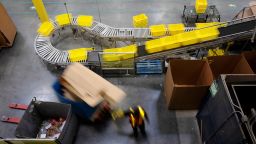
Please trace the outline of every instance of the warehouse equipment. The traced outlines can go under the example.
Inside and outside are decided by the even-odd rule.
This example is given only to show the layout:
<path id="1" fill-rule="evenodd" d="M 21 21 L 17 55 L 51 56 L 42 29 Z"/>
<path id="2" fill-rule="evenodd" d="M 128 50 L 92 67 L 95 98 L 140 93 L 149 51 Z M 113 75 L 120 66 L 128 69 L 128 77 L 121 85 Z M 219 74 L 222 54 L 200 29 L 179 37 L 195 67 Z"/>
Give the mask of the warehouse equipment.
<path id="1" fill-rule="evenodd" d="M 167 29 L 166 25 L 156 25 L 149 28 L 117 28 L 111 27 L 100 22 L 94 21 L 92 16 L 80 15 L 77 17 L 68 12 L 64 14 L 57 15 L 54 20 L 50 20 L 43 23 L 38 30 L 38 36 L 36 37 L 34 45 L 36 53 L 42 58 L 44 62 L 60 67 L 64 67 L 73 62 L 79 62 L 102 73 L 116 71 L 126 71 L 126 73 L 135 72 L 135 62 L 142 60 L 157 59 L 164 60 L 171 57 L 176 57 L 184 55 L 200 53 L 198 52 L 202 49 L 207 50 L 210 48 L 215 48 L 224 43 L 232 41 L 251 38 L 254 39 L 255 31 L 255 23 L 256 19 L 254 16 L 222 23 L 196 24 L 196 27 L 185 27 L 181 24 L 170 24 Z M 118 48 L 114 48 L 99 50 L 94 50 L 90 51 L 86 50 L 78 50 L 78 48 L 74 50 L 58 50 L 53 46 L 63 34 L 67 36 L 66 29 L 70 29 L 75 37 L 79 35 L 84 39 L 90 39 L 94 45 L 95 42 L 101 42 L 112 45 L 116 45 L 116 42 L 123 42 L 127 45 Z M 217 18 L 219 22 L 219 15 L 215 6 L 208 6 L 204 14 L 211 13 L 205 17 L 209 18 Z M 199 4 L 193 9 L 202 10 L 206 8 L 205 1 L 197 3 Z M 138 20 L 146 20 L 147 18 L 141 16 Z"/>
<path id="2" fill-rule="evenodd" d="M 47 22 L 49 19 L 48 14 L 46 10 L 42 0 L 32 0 L 33 4 L 34 5 L 40 20 L 42 23 L 45 22 Z"/>
<path id="3" fill-rule="evenodd" d="M 244 7 L 242 10 L 237 13 L 237 15 L 232 19 L 234 20 L 235 19 L 239 19 L 248 17 L 256 15 L 256 5 L 251 5 L 247 7 Z"/>
<path id="4" fill-rule="evenodd" d="M 1 119 L 2 122 L 12 123 L 17 124 L 20 122 L 21 118 L 19 117 L 12 117 L 3 115 Z M 8 107 L 12 109 L 25 110 L 27 110 L 28 106 L 29 105 L 24 104 L 12 103 L 10 103 Z"/>
<path id="5" fill-rule="evenodd" d="M 164 66 L 163 61 L 159 60 L 143 60 L 145 61 L 140 61 L 136 62 L 136 74 L 162 74 L 163 72 Z"/>
<path id="6" fill-rule="evenodd" d="M 195 6 L 188 6 L 184 5 L 183 13 L 182 17 L 185 24 L 186 23 L 188 25 L 193 24 L 197 22 L 209 22 L 216 21 L 220 22 L 220 14 L 215 5 L 213 5 L 207 6 L 207 7 L 204 13 L 197 13 Z"/>
<path id="7" fill-rule="evenodd" d="M 223 43 L 240 39 L 245 39 L 251 37 L 253 33 L 255 22 L 255 16 L 246 18 L 245 18 L 228 22 L 223 25 L 223 23 L 217 24 L 210 27 L 203 28 L 193 31 L 197 31 L 195 33 L 190 30 L 194 29 L 187 29 L 184 31 L 191 31 L 191 33 L 186 32 L 171 36 L 165 37 L 159 39 L 148 41 L 147 40 L 146 45 L 141 45 L 137 46 L 137 50 L 132 52 L 134 55 L 134 60 L 159 59 L 164 59 L 173 55 L 180 55 L 202 49 L 203 48 L 205 49 L 215 47 Z M 36 38 L 35 43 L 35 49 L 37 54 L 44 60 L 48 63 L 56 65 L 64 66 L 70 63 L 69 56 L 68 52 L 59 50 L 53 47 L 51 43 L 51 37 L 46 37 L 39 34 Z M 103 51 L 95 51 L 91 52 L 87 52 L 87 60 L 79 61 L 86 65 L 100 65 L 105 62 L 99 57 L 102 56 L 107 55 L 107 53 Z M 126 48 L 125 47 L 121 48 L 113 49 L 111 57 L 117 61 L 123 61 L 127 59 L 131 58 L 129 52 L 125 50 Z M 104 24 L 94 21 L 92 27 L 81 27 L 96 36 L 102 37 L 100 32 L 105 31 L 107 27 L 102 27 L 101 31 L 95 31 L 99 25 L 106 26 Z M 126 35 L 120 36 L 116 36 L 108 35 L 109 38 L 126 39 L 139 39 L 141 38 L 146 39 L 153 38 L 149 35 L 131 36 Z M 177 38 L 184 36 L 189 38 L 193 35 L 195 39 L 191 39 L 191 41 L 185 42 L 186 41 L 180 42 Z M 55 22 L 52 22 L 55 30 L 53 35 L 57 36 L 57 32 L 61 31 L 61 27 Z M 121 59 L 117 58 L 117 60 L 114 55 L 116 50 L 118 50 L 117 56 L 124 55 L 125 57 Z M 156 48 L 152 47 L 152 48 L 147 47 L 147 43 L 151 43 L 155 42 Z M 215 30 L 216 31 L 212 31 L 211 35 L 204 35 L 206 31 Z M 71 20 L 74 25 L 76 24 L 76 17 Z M 150 52 L 149 49 L 156 49 L 159 51 L 154 51 Z M 201 41 L 200 36 L 207 38 L 205 40 L 201 38 Z M 138 29 L 133 29 L 133 31 L 140 30 Z M 198 42 L 197 38 L 199 39 L 199 44 Z M 164 45 L 160 45 L 161 42 Z M 152 46 L 155 44 L 149 44 Z M 146 30 L 149 31 L 149 29 Z"/>
<path id="8" fill-rule="evenodd" d="M 256 84 L 256 75 L 221 75 L 218 80 L 211 85 L 210 89 L 211 93 L 205 100 L 202 105 L 197 115 L 197 118 L 201 133 L 203 143 L 208 144 L 219 144 L 226 143 L 231 144 L 244 143 L 242 144 L 251 143 L 256 143 L 255 134 L 255 127 L 253 127 L 255 115 L 255 110 L 254 110 L 256 106 L 254 100 Z"/>
<path id="9" fill-rule="evenodd" d="M 52 102 L 48 102 L 38 101 L 35 99 L 33 99 L 27 108 L 23 116 L 20 120 L 15 132 L 15 136 L 19 138 L 8 138 L 1 140 L 7 143 L 21 143 L 25 144 L 36 143 L 62 144 L 69 144 L 73 142 L 73 139 L 76 134 L 78 123 L 76 116 L 74 114 L 71 109 L 71 106 L 67 104 L 64 104 Z M 62 118 L 63 121 L 65 121 L 62 125 L 63 128 L 57 136 L 52 138 L 47 138 L 37 137 L 40 133 L 44 135 L 40 129 L 41 125 L 42 124 L 50 119 L 60 119 L 58 118 Z"/>

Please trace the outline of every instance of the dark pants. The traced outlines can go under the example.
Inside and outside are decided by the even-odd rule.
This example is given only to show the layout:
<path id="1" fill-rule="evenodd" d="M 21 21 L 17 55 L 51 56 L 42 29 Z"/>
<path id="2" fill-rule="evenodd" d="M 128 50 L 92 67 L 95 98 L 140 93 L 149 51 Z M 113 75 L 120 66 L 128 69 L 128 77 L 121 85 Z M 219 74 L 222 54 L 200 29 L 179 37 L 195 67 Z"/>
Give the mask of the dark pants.
<path id="1" fill-rule="evenodd" d="M 137 125 L 137 123 L 133 128 L 133 133 L 136 138 L 138 135 L 138 126 L 141 132 L 145 137 L 146 134 L 145 129 L 145 125 L 144 121 L 141 125 Z"/>

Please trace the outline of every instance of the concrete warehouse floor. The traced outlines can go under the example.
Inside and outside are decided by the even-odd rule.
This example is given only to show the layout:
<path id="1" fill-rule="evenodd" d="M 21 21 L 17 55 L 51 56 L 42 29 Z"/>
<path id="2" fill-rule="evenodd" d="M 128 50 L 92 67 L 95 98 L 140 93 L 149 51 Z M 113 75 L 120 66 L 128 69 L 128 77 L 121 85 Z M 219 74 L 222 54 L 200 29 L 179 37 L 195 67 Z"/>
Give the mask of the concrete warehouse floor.
<path id="1" fill-rule="evenodd" d="M 87 124 L 81 124 L 77 134 L 75 143 L 78 144 L 88 143 L 93 144 L 112 144 L 125 143 L 129 144 L 136 143 L 142 143 L 163 144 L 167 143 L 178 144 L 200 144 L 200 139 L 199 132 L 195 117 L 197 111 L 168 111 L 166 105 L 163 94 L 163 82 L 164 76 L 160 75 L 152 76 L 141 76 L 121 78 L 107 78 L 111 82 L 124 90 L 128 95 L 121 105 L 121 107 L 126 108 L 131 105 L 141 104 L 149 114 L 150 124 L 146 127 L 148 134 L 148 138 L 140 138 L 136 140 L 129 136 L 132 132 L 127 118 L 115 123 L 111 121 L 95 126 Z M 0 49 L 0 116 L 4 115 L 11 116 L 22 116 L 23 112 L 16 110 L 10 110 L 7 106 L 12 102 L 28 104 L 34 96 L 38 99 L 46 101 L 58 101 L 51 87 L 52 83 L 56 80 L 58 74 L 50 71 L 46 67 L 35 54 L 33 44 L 37 29 L 40 23 L 34 8 L 32 6 L 31 0 L 0 0 L 4 5 L 17 26 L 17 35 L 13 48 Z M 150 24 L 175 23 L 181 22 L 181 16 L 184 5 L 194 4 L 194 0 L 66 0 L 70 12 L 74 15 L 82 14 L 93 15 L 95 19 L 111 26 L 120 27 L 132 27 L 132 16 L 142 12 L 148 15 Z M 249 0 L 208 0 L 210 4 L 215 4 L 221 15 L 221 21 L 231 20 L 239 10 L 248 5 Z M 45 5 L 51 18 L 57 15 L 65 12 L 63 0 L 44 0 Z M 0 137 L 9 138 L 14 136 L 16 125 L 0 122 Z M 77 45 L 76 41 L 64 40 L 61 46 L 71 47 L 75 48 Z"/>

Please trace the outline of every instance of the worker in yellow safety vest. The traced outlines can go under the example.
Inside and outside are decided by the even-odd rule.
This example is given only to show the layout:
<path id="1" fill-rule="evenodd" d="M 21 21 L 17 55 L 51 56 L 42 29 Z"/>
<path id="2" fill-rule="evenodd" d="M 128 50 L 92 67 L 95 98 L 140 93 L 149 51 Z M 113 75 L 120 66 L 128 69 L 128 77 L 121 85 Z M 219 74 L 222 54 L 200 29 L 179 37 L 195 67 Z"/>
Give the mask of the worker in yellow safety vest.
<path id="1" fill-rule="evenodd" d="M 136 138 L 138 135 L 138 126 L 140 130 L 143 135 L 146 136 L 145 128 L 145 124 L 144 120 L 146 119 L 148 123 L 149 121 L 147 114 L 144 109 L 140 106 L 139 106 L 132 108 L 130 107 L 128 111 L 125 112 L 125 116 L 129 116 L 129 120 L 132 128 L 133 128 L 133 133 Z"/>

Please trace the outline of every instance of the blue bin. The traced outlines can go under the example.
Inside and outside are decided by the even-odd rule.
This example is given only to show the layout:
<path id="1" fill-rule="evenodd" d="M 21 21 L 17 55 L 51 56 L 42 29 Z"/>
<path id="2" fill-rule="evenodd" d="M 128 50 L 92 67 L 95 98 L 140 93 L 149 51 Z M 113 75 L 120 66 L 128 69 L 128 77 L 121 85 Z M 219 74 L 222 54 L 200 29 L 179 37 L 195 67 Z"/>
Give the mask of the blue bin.
<path id="1" fill-rule="evenodd" d="M 89 120 L 95 111 L 96 111 L 97 107 L 92 107 L 90 106 L 84 102 L 76 102 L 69 99 L 63 96 L 63 91 L 62 91 L 60 83 L 57 81 L 53 84 L 53 88 L 56 93 L 57 96 L 59 100 L 63 103 L 70 104 L 72 105 L 72 109 L 74 113 L 76 113 L 79 117 Z"/>

